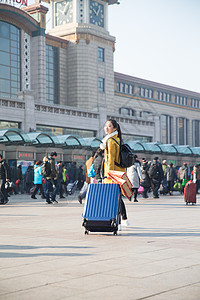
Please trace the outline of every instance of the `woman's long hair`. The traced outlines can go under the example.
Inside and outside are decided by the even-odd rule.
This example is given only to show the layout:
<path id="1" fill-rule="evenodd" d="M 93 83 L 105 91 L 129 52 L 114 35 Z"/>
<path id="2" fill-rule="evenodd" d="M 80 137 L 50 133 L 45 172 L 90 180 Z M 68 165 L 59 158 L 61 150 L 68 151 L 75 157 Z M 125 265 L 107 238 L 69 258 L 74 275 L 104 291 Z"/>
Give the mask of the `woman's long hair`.
<path id="1" fill-rule="evenodd" d="M 116 120 L 112 119 L 110 119 L 106 121 L 110 121 L 115 129 L 118 131 L 118 136 L 120 140 L 120 143 L 122 143 L 122 137 L 120 125 L 118 124 Z"/>

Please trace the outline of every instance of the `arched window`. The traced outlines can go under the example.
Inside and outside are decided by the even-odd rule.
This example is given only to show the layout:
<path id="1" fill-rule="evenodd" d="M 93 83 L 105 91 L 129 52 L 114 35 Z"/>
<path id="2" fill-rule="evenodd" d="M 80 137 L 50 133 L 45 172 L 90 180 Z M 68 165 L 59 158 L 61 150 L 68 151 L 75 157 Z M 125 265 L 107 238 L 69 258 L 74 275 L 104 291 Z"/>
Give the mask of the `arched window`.
<path id="1" fill-rule="evenodd" d="M 20 44 L 20 29 L 13 25 L 4 21 L 0 21 L 0 96 L 6 98 L 17 98 L 17 92 L 19 92 L 21 87 L 21 64 L 20 53 L 21 49 Z"/>

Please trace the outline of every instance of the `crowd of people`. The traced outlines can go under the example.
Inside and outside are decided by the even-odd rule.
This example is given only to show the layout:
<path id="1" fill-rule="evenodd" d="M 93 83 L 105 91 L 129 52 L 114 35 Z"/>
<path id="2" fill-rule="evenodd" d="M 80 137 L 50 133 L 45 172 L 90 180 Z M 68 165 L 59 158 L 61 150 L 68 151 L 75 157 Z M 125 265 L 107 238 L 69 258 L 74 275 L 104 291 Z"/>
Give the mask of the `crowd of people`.
<path id="1" fill-rule="evenodd" d="M 10 168 L 0 153 L 0 204 L 7 204 L 9 195 L 22 193 L 30 194 L 32 199 L 37 199 L 38 192 L 40 192 L 41 198 L 46 200 L 47 204 L 53 204 L 58 202 L 56 198 L 64 198 L 68 195 L 68 191 L 67 187 L 69 183 L 76 183 L 76 188 L 80 190 L 78 201 L 81 203 L 86 196 L 88 185 L 92 183 L 109 183 L 112 181 L 106 176 L 110 170 L 126 172 L 129 179 L 132 184 L 133 197 L 129 201 L 138 202 L 138 193 L 141 193 L 143 198 L 148 198 L 151 191 L 154 198 L 159 198 L 159 194 L 172 195 L 174 190 L 183 193 L 185 185 L 191 178 L 196 184 L 198 192 L 200 181 L 200 164 L 194 165 L 192 173 L 186 162 L 177 170 L 171 161 L 164 160 L 160 162 L 158 157 L 154 157 L 153 161 L 148 161 L 144 158 L 138 159 L 138 155 L 134 155 L 133 164 L 127 169 L 120 167 L 120 144 L 122 143 L 121 130 L 119 125 L 115 120 L 111 119 L 105 122 L 104 130 L 106 135 L 103 139 L 99 149 L 95 152 L 92 152 L 91 157 L 85 162 L 85 169 L 81 164 L 78 168 L 75 162 L 66 164 L 61 161 L 56 161 L 57 153 L 53 152 L 48 156 L 43 157 L 43 161 L 39 160 L 33 166 L 29 165 L 24 175 L 22 173 L 22 165 L 16 166 L 15 161 Z M 122 221 L 128 225 L 128 220 L 123 199 L 121 199 L 121 207 Z M 8 184 L 11 188 L 6 190 L 6 183 L 15 183 L 12 186 Z"/>
<path id="2" fill-rule="evenodd" d="M 76 187 L 79 191 L 81 189 L 84 183 L 84 171 L 82 165 L 77 167 L 75 162 L 65 164 L 64 162 L 60 161 L 56 162 L 57 152 L 52 152 L 49 156 L 45 156 L 42 161 L 40 160 L 36 161 L 34 165 L 29 165 L 24 175 L 22 172 L 22 165 L 16 166 L 15 161 L 10 168 L 6 161 L 0 153 L 0 204 L 5 204 L 8 202 L 10 195 L 25 194 L 30 195 L 30 198 L 37 199 L 38 191 L 42 199 L 46 199 L 46 204 L 53 204 L 58 202 L 55 197 L 64 198 L 68 195 L 67 184 L 76 182 Z M 9 183 L 7 188 L 6 183 Z"/>

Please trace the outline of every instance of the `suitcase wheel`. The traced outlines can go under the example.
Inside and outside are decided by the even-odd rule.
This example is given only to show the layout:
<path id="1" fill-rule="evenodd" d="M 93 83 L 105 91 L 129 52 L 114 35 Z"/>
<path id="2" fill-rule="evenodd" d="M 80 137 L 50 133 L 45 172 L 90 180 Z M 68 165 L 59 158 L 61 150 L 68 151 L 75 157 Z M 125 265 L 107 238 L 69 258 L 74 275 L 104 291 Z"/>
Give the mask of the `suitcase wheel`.
<path id="1" fill-rule="evenodd" d="M 188 201 L 186 201 L 186 205 L 188 205 Z"/>
<path id="2" fill-rule="evenodd" d="M 85 235 L 88 235 L 89 233 L 89 231 L 87 230 L 85 230 Z"/>
<path id="3" fill-rule="evenodd" d="M 117 237 L 117 231 L 113 231 L 113 235 L 115 236 L 116 235 Z"/>

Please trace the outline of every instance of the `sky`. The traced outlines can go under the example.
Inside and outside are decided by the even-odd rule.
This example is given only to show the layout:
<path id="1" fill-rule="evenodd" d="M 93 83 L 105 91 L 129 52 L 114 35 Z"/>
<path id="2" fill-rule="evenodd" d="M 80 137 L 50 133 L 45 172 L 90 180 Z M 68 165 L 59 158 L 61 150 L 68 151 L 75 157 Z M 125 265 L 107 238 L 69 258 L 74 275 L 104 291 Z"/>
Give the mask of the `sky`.
<path id="1" fill-rule="evenodd" d="M 109 5 L 108 30 L 110 34 L 116 37 L 116 41 L 114 57 L 114 70 L 121 73 L 185 89 L 197 92 L 200 92 L 200 78 L 199 74 L 200 68 L 200 0 L 119 0 L 120 5 Z"/>

